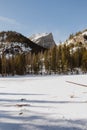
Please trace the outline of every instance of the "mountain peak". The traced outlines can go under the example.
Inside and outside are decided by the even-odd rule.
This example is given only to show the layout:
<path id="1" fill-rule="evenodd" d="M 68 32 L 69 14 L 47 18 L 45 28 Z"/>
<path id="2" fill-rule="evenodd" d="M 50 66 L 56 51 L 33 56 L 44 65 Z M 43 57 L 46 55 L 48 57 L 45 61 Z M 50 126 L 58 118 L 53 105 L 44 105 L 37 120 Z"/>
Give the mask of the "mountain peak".
<path id="1" fill-rule="evenodd" d="M 51 33 L 37 33 L 39 34 L 34 34 L 30 37 L 29 38 L 30 40 L 41 46 L 46 48 L 50 48 L 54 46 L 55 46 L 55 42 L 53 36 L 53 34 Z"/>

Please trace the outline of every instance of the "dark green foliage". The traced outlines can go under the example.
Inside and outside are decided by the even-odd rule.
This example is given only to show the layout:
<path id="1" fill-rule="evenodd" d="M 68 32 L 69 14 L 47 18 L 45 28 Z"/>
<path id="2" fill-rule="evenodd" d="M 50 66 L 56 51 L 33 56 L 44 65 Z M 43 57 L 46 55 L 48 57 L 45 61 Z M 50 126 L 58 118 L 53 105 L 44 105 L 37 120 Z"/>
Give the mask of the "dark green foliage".
<path id="1" fill-rule="evenodd" d="M 2 68 L 2 76 L 6 76 L 7 74 L 7 69 L 6 71 L 7 66 L 6 68 L 7 64 L 5 55 L 2 55 L 2 62 L 1 60 L 2 64 L 1 62 Z"/>
<path id="2" fill-rule="evenodd" d="M 55 74 L 57 70 L 57 47 L 55 45 L 52 49 L 51 64 L 51 69 Z"/>
<path id="3" fill-rule="evenodd" d="M 32 66 L 33 72 L 34 74 L 38 74 L 39 68 L 39 60 L 38 55 L 33 54 L 32 61 Z"/>
<path id="4" fill-rule="evenodd" d="M 24 75 L 25 73 L 25 55 L 23 54 L 22 54 L 15 56 L 14 62 L 15 64 L 15 73 L 19 75 Z"/>
<path id="5" fill-rule="evenodd" d="M 44 62 L 45 68 L 47 72 L 48 75 L 49 72 L 50 62 L 49 58 L 48 51 L 45 51 L 44 56 Z"/>

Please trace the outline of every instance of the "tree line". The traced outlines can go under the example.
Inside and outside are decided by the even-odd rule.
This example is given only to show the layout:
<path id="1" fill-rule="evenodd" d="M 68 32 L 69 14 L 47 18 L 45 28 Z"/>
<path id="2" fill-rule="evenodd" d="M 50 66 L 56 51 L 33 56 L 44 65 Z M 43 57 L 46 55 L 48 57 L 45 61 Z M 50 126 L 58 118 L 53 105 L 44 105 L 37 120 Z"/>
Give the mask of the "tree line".
<path id="1" fill-rule="evenodd" d="M 73 45 L 59 44 L 58 46 L 54 46 L 54 47 L 44 52 L 41 52 L 37 54 L 33 53 L 33 54 L 30 52 L 26 54 L 22 53 L 24 54 L 11 55 L 13 56 L 2 54 L 0 57 L 0 73 L 2 76 L 6 76 L 11 75 L 13 76 L 16 75 L 35 74 L 69 74 L 69 73 L 72 74 L 77 73 L 75 74 L 81 73 L 79 72 L 86 73 L 87 71 L 87 52 L 86 47 L 85 47 L 80 44 L 79 43 L 77 47 L 73 47 Z"/>

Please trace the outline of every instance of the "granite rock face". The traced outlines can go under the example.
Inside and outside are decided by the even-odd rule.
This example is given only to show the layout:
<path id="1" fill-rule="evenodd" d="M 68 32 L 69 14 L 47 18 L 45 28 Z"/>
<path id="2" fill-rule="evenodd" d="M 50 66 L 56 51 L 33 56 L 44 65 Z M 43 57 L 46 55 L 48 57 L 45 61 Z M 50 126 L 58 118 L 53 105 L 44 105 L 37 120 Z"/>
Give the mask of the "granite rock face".
<path id="1" fill-rule="evenodd" d="M 38 33 L 40 34 L 35 34 L 30 37 L 29 39 L 37 44 L 41 46 L 49 49 L 50 48 L 56 45 L 53 37 L 52 33 Z"/>

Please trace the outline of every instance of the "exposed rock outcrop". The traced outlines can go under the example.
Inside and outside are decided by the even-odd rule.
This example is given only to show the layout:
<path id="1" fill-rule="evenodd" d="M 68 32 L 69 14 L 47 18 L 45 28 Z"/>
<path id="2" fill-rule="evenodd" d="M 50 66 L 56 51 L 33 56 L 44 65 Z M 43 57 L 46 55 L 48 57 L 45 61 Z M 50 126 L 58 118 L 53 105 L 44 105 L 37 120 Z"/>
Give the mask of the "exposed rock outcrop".
<path id="1" fill-rule="evenodd" d="M 67 40 L 66 41 L 66 42 L 69 46 L 69 44 L 74 44 L 75 45 L 79 43 L 85 45 L 87 45 L 87 30 L 85 30 L 81 32 L 78 32 L 74 35 L 70 35 L 69 39 Z"/>
<path id="2" fill-rule="evenodd" d="M 41 46 L 49 49 L 50 48 L 56 45 L 53 37 L 52 33 L 38 33 L 40 34 L 35 34 L 28 38 L 30 39 L 30 40 Z"/>

